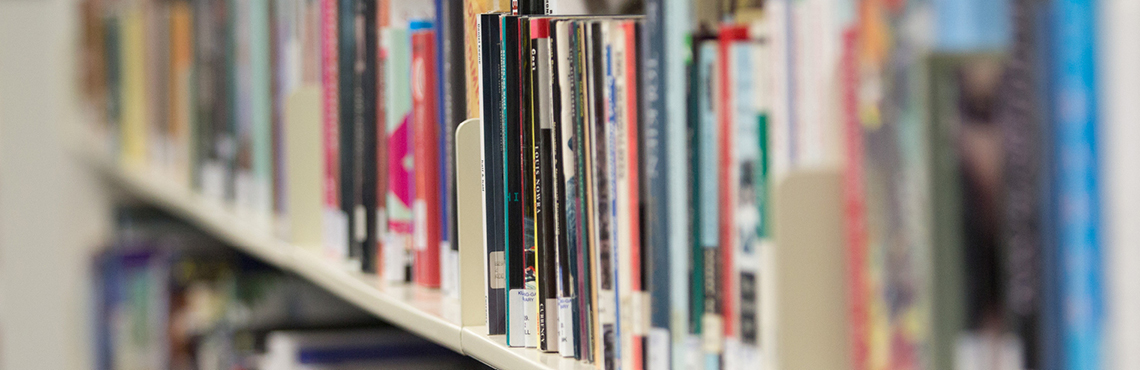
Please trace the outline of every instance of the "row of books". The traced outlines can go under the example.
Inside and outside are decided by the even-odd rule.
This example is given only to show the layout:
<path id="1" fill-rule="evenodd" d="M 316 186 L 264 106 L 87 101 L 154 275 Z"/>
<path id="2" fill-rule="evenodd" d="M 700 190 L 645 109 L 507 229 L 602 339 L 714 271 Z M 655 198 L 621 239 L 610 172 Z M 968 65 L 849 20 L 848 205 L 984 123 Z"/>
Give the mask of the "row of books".
<path id="1" fill-rule="evenodd" d="M 776 252 L 774 193 L 791 174 L 811 170 L 842 172 L 844 209 L 851 364 L 854 368 L 946 368 L 974 363 L 1033 368 L 1101 367 L 1104 323 L 1099 250 L 1093 19 L 1092 0 L 926 1 L 828 0 L 737 2 L 646 0 L 643 15 L 565 16 L 564 9 L 590 8 L 555 2 L 456 1 L 278 0 L 96 0 L 88 23 L 90 95 L 103 104 L 123 165 L 172 169 L 177 179 L 256 218 L 275 223 L 289 242 L 325 249 L 329 257 L 393 280 L 456 291 L 458 275 L 457 156 L 481 158 L 481 207 L 488 330 L 512 346 L 531 347 L 594 363 L 601 368 L 737 368 L 759 363 L 778 367 L 780 338 L 774 318 L 777 277 Z M 480 150 L 456 151 L 456 125 L 479 117 Z"/>

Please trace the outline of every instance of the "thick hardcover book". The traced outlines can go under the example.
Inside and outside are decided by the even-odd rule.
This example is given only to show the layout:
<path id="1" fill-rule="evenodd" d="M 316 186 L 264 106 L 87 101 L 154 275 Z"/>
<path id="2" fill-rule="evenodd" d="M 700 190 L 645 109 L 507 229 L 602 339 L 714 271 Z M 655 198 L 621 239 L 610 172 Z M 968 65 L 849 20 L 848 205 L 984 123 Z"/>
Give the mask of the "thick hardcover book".
<path id="1" fill-rule="evenodd" d="M 570 48 L 569 22 L 555 19 L 551 21 L 552 64 L 553 84 L 551 105 L 555 139 L 553 151 L 555 178 L 556 203 L 558 273 L 560 279 L 558 289 L 559 340 L 558 351 L 564 357 L 579 357 L 578 329 L 580 325 L 577 302 L 578 294 L 577 262 L 579 258 L 577 244 L 579 235 L 577 203 L 578 193 L 575 162 L 573 121 L 576 102 L 572 86 L 574 84 Z"/>
<path id="2" fill-rule="evenodd" d="M 536 129 L 534 133 L 534 165 L 535 179 L 534 196 L 535 200 L 537 279 L 538 327 L 538 348 L 545 352 L 554 352 L 558 350 L 558 332 L 559 318 L 558 314 L 556 220 L 555 210 L 554 169 L 553 152 L 556 138 L 553 131 L 552 88 L 553 78 L 550 30 L 550 18 L 535 18 L 530 21 L 532 77 L 533 84 L 532 97 L 532 109 Z"/>
<path id="3" fill-rule="evenodd" d="M 518 21 L 518 36 L 519 54 L 518 58 L 519 104 L 520 179 L 521 183 L 520 204 L 522 214 L 524 290 L 523 307 L 524 336 L 527 348 L 538 346 L 537 309 L 536 301 L 537 285 L 537 257 L 535 233 L 536 226 L 535 217 L 535 159 L 534 152 L 536 144 L 534 137 L 536 131 L 532 105 L 535 88 L 532 79 L 532 68 L 530 26 L 528 17 L 520 17 Z"/>
<path id="4" fill-rule="evenodd" d="M 338 72 L 337 84 L 338 126 L 339 146 L 338 150 L 339 164 L 339 202 L 340 211 L 343 216 L 343 224 L 336 227 L 344 235 L 343 256 L 347 256 L 347 262 L 351 269 L 359 269 L 362 244 L 355 239 L 354 225 L 358 216 L 356 210 L 358 192 L 356 164 L 357 156 L 356 148 L 358 132 L 355 98 L 356 85 L 359 81 L 355 68 L 357 52 L 356 0 L 337 0 L 337 34 L 339 38 L 336 43 L 338 52 L 337 58 Z"/>
<path id="5" fill-rule="evenodd" d="M 504 222 L 502 223 L 505 235 L 508 296 L 507 297 L 507 342 L 509 346 L 525 346 L 524 298 L 526 294 L 525 289 L 524 223 L 521 196 L 522 190 L 521 167 L 520 160 L 522 156 L 520 103 L 519 92 L 519 70 L 518 17 L 509 15 L 501 17 L 502 25 L 501 84 L 503 125 L 501 132 L 503 144 L 503 182 Z"/>
<path id="6" fill-rule="evenodd" d="M 481 101 L 481 114 L 483 125 L 483 161 L 484 229 L 486 256 L 486 294 L 488 333 L 492 335 L 506 334 L 506 281 L 505 236 L 502 225 L 505 219 L 504 213 L 503 178 L 503 153 L 501 137 L 502 121 L 501 100 L 501 56 L 502 50 L 500 14 L 484 14 L 479 16 L 479 65 Z"/>
<path id="7" fill-rule="evenodd" d="M 386 119 L 388 186 L 386 203 L 388 230 L 387 239 L 384 244 L 384 269 L 387 281 L 411 281 L 411 259 L 413 228 L 413 218 L 412 206 L 415 195 L 415 163 L 413 153 L 412 121 L 411 83 L 408 71 L 411 69 L 411 49 L 410 38 L 406 29 L 395 27 L 385 29 L 382 39 L 386 50 L 385 107 Z"/>
<path id="8" fill-rule="evenodd" d="M 414 219 L 414 245 L 413 280 L 419 285 L 429 287 L 439 287 L 440 282 L 439 263 L 441 218 L 440 195 L 438 191 L 440 180 L 438 168 L 438 142 L 439 128 L 437 118 L 435 82 L 437 75 L 435 64 L 434 31 L 430 22 L 412 22 L 410 28 L 412 35 L 412 83 L 411 90 L 413 102 L 412 125 L 415 145 L 414 152 L 416 167 L 415 175 L 416 193 L 413 209 Z"/>
<path id="9" fill-rule="evenodd" d="M 1061 367 L 1095 369 L 1107 366 L 1103 357 L 1104 329 L 1104 303 L 1101 262 L 1100 197 L 1099 189 L 1097 124 L 1096 45 L 1097 2 L 1092 0 L 1055 0 L 1051 2 L 1052 22 L 1047 26 L 1055 36 L 1050 56 L 1049 92 L 1053 109 L 1051 113 L 1054 198 L 1055 238 L 1057 257 L 1055 268 L 1059 271 L 1060 336 L 1064 349 Z"/>

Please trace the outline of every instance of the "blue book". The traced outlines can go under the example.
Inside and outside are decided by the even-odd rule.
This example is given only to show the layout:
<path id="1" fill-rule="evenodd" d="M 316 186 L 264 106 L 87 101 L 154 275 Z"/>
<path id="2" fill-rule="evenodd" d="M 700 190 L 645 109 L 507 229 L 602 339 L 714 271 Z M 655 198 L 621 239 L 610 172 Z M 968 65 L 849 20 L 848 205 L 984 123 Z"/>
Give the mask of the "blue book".
<path id="1" fill-rule="evenodd" d="M 1096 1 L 1091 0 L 1053 0 L 1051 27 L 1054 40 L 1051 53 L 1050 93 L 1052 100 L 1052 140 L 1055 172 L 1053 176 L 1054 195 L 1055 239 L 1059 275 L 1060 334 L 1064 368 L 1081 369 L 1099 369 L 1105 366 L 1102 355 L 1103 321 L 1103 300 L 1101 270 L 1097 145 L 1096 135 L 1097 115 L 1095 73 L 1096 53 L 1095 42 Z"/>

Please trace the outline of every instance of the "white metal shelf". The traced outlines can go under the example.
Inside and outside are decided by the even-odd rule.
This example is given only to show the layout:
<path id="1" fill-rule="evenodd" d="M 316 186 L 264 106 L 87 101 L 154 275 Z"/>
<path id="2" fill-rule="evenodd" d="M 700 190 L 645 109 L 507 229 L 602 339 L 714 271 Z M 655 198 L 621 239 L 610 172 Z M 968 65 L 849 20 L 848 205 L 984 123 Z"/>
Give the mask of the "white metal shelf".
<path id="1" fill-rule="evenodd" d="M 506 346 L 503 336 L 487 336 L 486 326 L 464 327 L 460 326 L 459 301 L 446 297 L 437 290 L 408 285 L 383 283 L 374 276 L 349 271 L 310 249 L 289 244 L 274 237 L 270 225 L 260 225 L 239 216 L 229 207 L 218 201 L 196 194 L 186 187 L 146 170 L 125 168 L 119 165 L 97 144 L 98 140 L 88 137 L 80 140 L 78 154 L 88 165 L 108 179 L 109 186 L 123 190 L 132 197 L 165 210 L 193 224 L 227 244 L 286 271 L 290 271 L 374 315 L 436 343 L 500 369 L 545 369 L 576 370 L 595 369 L 592 365 L 550 353 L 543 353 L 532 348 L 513 348 Z"/>

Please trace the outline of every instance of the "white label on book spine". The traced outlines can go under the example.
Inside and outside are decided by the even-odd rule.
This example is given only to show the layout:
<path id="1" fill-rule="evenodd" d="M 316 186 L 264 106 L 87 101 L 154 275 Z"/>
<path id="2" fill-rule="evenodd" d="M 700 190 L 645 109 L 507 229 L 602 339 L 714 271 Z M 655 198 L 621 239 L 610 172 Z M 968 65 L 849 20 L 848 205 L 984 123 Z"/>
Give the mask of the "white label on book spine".
<path id="1" fill-rule="evenodd" d="M 510 289 L 508 295 L 507 342 L 508 346 L 515 347 L 524 347 L 526 343 L 525 325 L 523 312 L 525 308 L 524 299 L 525 289 Z"/>
<path id="2" fill-rule="evenodd" d="M 324 215 L 326 246 L 329 257 L 339 260 L 347 259 L 348 251 L 348 216 L 338 208 L 326 208 Z"/>
<path id="3" fill-rule="evenodd" d="M 524 337 L 526 347 L 534 348 L 538 346 L 537 313 L 537 295 L 535 290 L 529 289 L 524 289 L 521 294 L 523 305 L 522 312 Z"/>
<path id="4" fill-rule="evenodd" d="M 357 205 L 354 207 L 353 224 L 353 234 L 355 242 L 364 242 L 367 236 L 366 209 L 361 205 Z"/>
<path id="5" fill-rule="evenodd" d="M 648 302 L 648 292 L 637 292 L 632 294 L 631 299 L 630 311 L 631 319 L 631 329 L 634 335 L 641 336 L 646 336 L 649 326 L 648 320 L 649 316 L 649 308 L 646 302 Z"/>
<path id="6" fill-rule="evenodd" d="M 505 256 L 505 251 L 498 251 L 489 253 L 492 276 L 491 283 L 491 289 L 504 289 L 506 285 L 505 282 L 505 271 L 506 267 Z"/>
<path id="7" fill-rule="evenodd" d="M 707 313 L 702 316 L 702 350 L 711 354 L 720 354 L 723 350 L 723 331 L 724 327 L 722 316 L 715 314 L 709 314 Z"/>
<path id="8" fill-rule="evenodd" d="M 670 370 L 670 363 L 671 359 L 670 352 L 670 334 L 668 330 L 663 328 L 653 328 L 649 330 L 647 341 L 647 349 L 646 370 Z"/>
<path id="9" fill-rule="evenodd" d="M 406 251 L 405 249 L 406 237 L 392 234 L 389 234 L 384 244 L 384 256 L 383 260 L 384 264 L 384 274 L 387 281 L 397 282 L 405 280 L 406 271 Z"/>
<path id="10" fill-rule="evenodd" d="M 441 242 L 440 256 L 441 260 L 441 290 L 446 297 L 458 298 L 459 274 L 459 260 L 458 251 L 452 250 L 447 242 Z"/>
<path id="11" fill-rule="evenodd" d="M 566 297 L 557 298 L 558 315 L 561 319 L 558 323 L 558 349 L 561 356 L 566 357 L 574 357 L 574 347 L 573 345 L 574 339 L 572 331 L 572 298 Z"/>
<path id="12" fill-rule="evenodd" d="M 686 351 L 685 356 L 686 370 L 702 370 L 704 361 L 702 348 L 701 337 L 695 334 L 685 336 L 685 342 L 684 342 Z"/>
<path id="13" fill-rule="evenodd" d="M 416 199 L 413 207 L 414 219 L 414 248 L 418 251 L 425 251 L 427 248 L 427 224 L 426 205 L 425 201 L 421 199 Z"/>
<path id="14" fill-rule="evenodd" d="M 225 197 L 225 176 L 224 167 L 216 161 L 205 161 L 201 167 L 201 180 L 202 192 L 206 197 L 219 200 Z"/>
<path id="15" fill-rule="evenodd" d="M 559 342 L 560 315 L 560 311 L 557 298 L 549 298 L 545 300 L 545 312 L 540 312 L 540 314 L 545 314 L 545 338 L 548 350 L 551 348 L 560 348 L 555 344 Z"/>
<path id="16" fill-rule="evenodd" d="M 246 214 L 253 210 L 253 200 L 254 182 L 252 173 L 245 170 L 236 171 L 234 182 L 234 203 L 239 214 Z"/>

